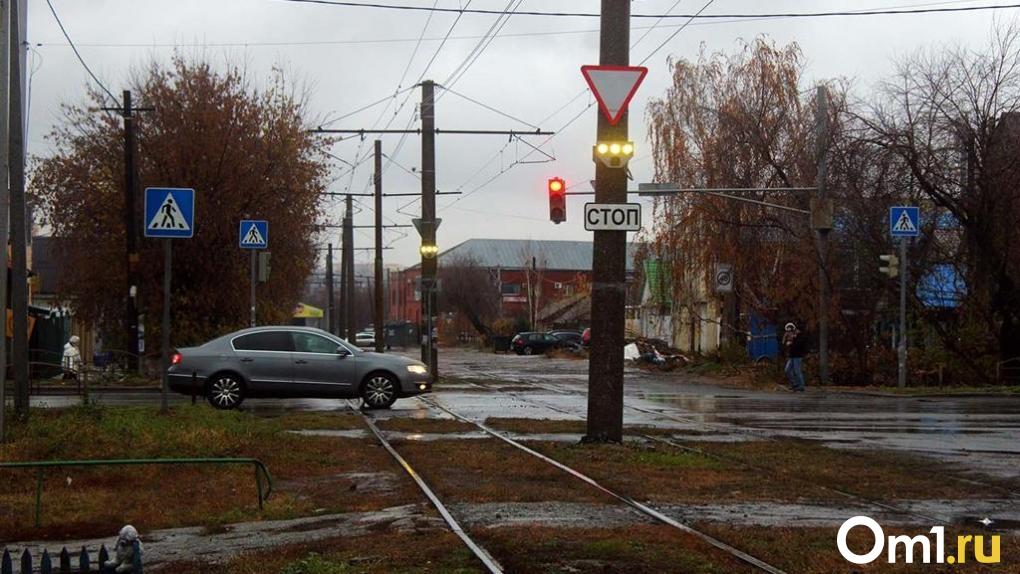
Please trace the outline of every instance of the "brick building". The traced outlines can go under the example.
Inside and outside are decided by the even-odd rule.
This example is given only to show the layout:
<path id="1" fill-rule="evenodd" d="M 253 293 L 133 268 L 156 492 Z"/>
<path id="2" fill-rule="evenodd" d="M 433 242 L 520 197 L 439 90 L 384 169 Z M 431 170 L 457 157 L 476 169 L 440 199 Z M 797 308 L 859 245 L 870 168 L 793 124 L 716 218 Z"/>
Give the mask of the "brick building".
<path id="1" fill-rule="evenodd" d="M 500 315 L 504 317 L 529 317 L 532 323 L 541 322 L 542 310 L 554 305 L 559 306 L 568 299 L 586 299 L 592 266 L 592 243 L 582 241 L 479 239 L 470 239 L 439 254 L 439 264 L 468 260 L 488 270 L 493 282 L 499 286 Z M 418 283 L 421 271 L 419 264 L 390 274 L 388 322 L 407 321 L 417 324 L 421 321 L 421 299 Z M 634 246 L 629 246 L 627 266 L 628 274 L 633 273 L 633 258 Z M 588 317 L 576 318 L 586 321 Z"/>

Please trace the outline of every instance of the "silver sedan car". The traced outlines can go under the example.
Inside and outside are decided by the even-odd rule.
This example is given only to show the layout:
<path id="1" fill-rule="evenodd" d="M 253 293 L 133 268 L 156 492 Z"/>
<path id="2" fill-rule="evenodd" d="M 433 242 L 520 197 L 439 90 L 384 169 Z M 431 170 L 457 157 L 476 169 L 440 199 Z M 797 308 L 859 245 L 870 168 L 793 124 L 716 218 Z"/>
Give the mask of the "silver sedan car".
<path id="1" fill-rule="evenodd" d="M 432 382 L 425 365 L 418 361 L 397 355 L 366 352 L 327 332 L 314 328 L 281 326 L 245 329 L 218 338 L 197 347 L 179 348 L 173 355 L 168 373 L 170 389 L 183 394 L 198 392 L 205 395 L 212 406 L 221 409 L 235 409 L 246 397 L 295 398 L 361 398 L 368 408 L 388 408 L 398 399 L 431 391 Z"/>

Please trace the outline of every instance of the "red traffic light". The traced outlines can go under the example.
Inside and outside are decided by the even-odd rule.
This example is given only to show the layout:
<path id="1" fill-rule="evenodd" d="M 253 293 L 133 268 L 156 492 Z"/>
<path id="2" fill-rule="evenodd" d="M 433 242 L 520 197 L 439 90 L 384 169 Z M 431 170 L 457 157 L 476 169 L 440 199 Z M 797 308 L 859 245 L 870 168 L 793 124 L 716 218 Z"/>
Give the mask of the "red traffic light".
<path id="1" fill-rule="evenodd" d="M 565 198 L 566 186 L 565 181 L 561 178 L 556 177 L 548 179 L 548 185 L 550 208 L 550 220 L 557 224 L 564 222 L 566 219 L 566 202 Z"/>

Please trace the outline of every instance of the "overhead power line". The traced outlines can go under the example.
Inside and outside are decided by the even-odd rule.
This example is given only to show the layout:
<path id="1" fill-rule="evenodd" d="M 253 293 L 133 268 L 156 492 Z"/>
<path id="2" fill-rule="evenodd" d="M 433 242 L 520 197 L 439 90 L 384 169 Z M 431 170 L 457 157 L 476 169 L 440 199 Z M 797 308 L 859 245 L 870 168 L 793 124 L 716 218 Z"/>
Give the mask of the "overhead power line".
<path id="1" fill-rule="evenodd" d="M 632 14 L 630 18 L 651 19 L 683 19 L 687 18 L 710 19 L 746 19 L 799 18 L 894 15 L 968 12 L 1020 8 L 1020 4 L 1009 4 L 938 8 L 895 9 L 879 9 L 864 11 L 829 11 L 807 12 L 756 13 L 702 14 Z M 503 14 L 503 10 L 459 8 L 445 8 L 422 6 L 415 6 L 335 0 L 279 0 L 286 2 L 348 7 L 411 11 L 427 11 L 462 14 L 481 14 L 498 15 Z M 596 12 L 528 11 L 516 11 L 515 15 L 525 16 L 599 18 L 600 14 Z"/>
<path id="2" fill-rule="evenodd" d="M 92 79 L 110 99 L 113 104 L 117 104 L 118 100 L 112 93 L 98 78 L 93 72 L 81 55 L 68 33 L 57 13 L 51 1 L 52 0 L 46 0 L 48 6 L 64 37 L 73 51 L 78 60 L 88 74 Z"/>

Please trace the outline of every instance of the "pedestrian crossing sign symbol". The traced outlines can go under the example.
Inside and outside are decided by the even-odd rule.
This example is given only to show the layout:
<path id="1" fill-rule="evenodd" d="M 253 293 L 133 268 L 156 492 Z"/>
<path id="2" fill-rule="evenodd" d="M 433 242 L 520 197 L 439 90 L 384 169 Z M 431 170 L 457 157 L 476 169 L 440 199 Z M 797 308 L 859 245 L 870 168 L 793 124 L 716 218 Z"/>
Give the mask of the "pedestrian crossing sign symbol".
<path id="1" fill-rule="evenodd" d="M 144 231 L 145 237 L 160 238 L 193 238 L 194 222 L 194 190 L 183 188 L 146 188 L 145 193 L 145 208 Z"/>
<path id="2" fill-rule="evenodd" d="M 239 228 L 239 247 L 243 249 L 264 249 L 268 248 L 269 227 L 267 220 L 241 220 Z"/>
<path id="3" fill-rule="evenodd" d="M 919 227 L 919 208 L 915 206 L 898 206 L 890 208 L 890 232 L 893 237 L 915 237 L 920 234 Z"/>

